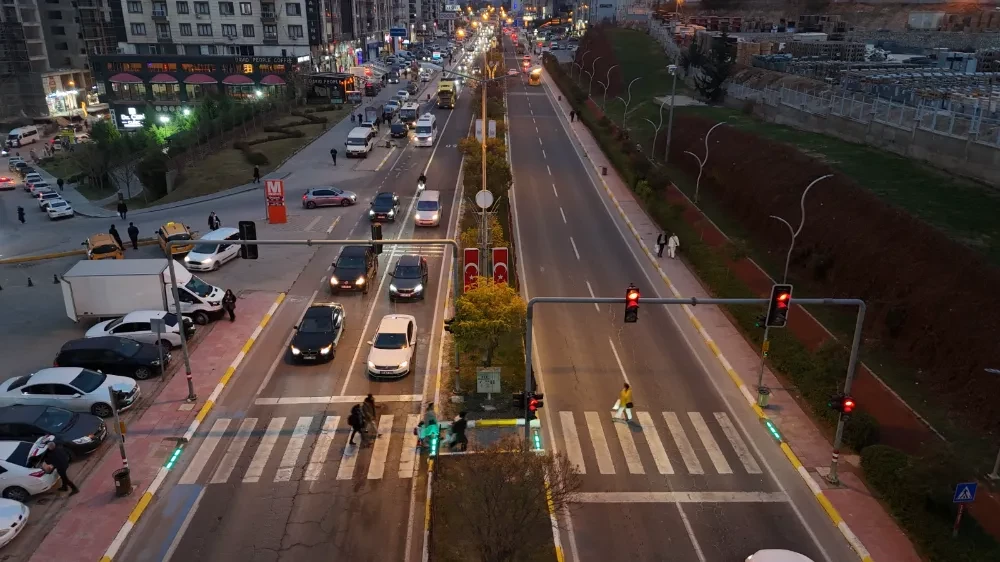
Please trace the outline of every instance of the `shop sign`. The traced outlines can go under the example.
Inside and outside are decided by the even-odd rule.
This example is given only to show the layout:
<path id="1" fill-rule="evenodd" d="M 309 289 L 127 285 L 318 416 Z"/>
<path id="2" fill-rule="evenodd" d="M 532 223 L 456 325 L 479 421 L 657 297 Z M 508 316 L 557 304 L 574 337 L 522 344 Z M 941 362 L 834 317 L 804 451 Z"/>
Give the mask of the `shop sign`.
<path id="1" fill-rule="evenodd" d="M 128 107 L 118 113 L 119 123 L 121 128 L 130 130 L 142 128 L 146 117 L 145 113 L 140 111 L 135 107 Z"/>

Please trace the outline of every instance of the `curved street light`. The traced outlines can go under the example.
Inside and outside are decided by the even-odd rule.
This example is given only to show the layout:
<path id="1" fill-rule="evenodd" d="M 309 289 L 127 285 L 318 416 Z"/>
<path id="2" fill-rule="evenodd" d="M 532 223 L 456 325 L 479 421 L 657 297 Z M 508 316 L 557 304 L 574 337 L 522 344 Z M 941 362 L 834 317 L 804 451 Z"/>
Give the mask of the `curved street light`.
<path id="1" fill-rule="evenodd" d="M 573 65 L 580 69 L 579 74 L 578 72 L 577 81 L 581 78 L 584 71 L 583 66 L 585 63 L 585 58 L 587 54 L 592 50 L 588 49 L 588 50 L 584 51 L 582 55 L 579 57 L 580 63 L 578 63 L 574 60 Z M 572 79 L 572 72 L 571 77 Z"/>
<path id="2" fill-rule="evenodd" d="M 592 62 L 592 68 L 589 74 L 590 78 L 588 85 L 588 98 L 590 98 L 592 90 L 593 74 L 595 70 L 596 66 L 596 62 L 604 56 L 597 56 Z"/>
<path id="3" fill-rule="evenodd" d="M 616 98 L 623 102 L 625 106 L 625 110 L 623 116 L 623 121 L 622 128 L 627 131 L 628 130 L 627 126 L 628 108 L 630 104 L 631 98 L 631 88 L 634 83 L 643 77 L 637 77 L 629 83 L 627 90 L 628 100 L 624 99 L 619 96 Z"/>
<path id="4" fill-rule="evenodd" d="M 696 187 L 694 195 L 694 201 L 697 205 L 699 201 L 700 185 L 700 180 L 703 174 L 703 170 L 709 154 L 709 147 L 708 140 L 711 133 L 718 127 L 728 123 L 724 121 L 718 123 L 710 128 L 706 134 L 704 139 L 705 153 L 704 159 L 689 151 L 685 151 L 685 154 L 688 154 L 696 159 L 699 164 L 699 173 L 696 182 Z"/>
<path id="5" fill-rule="evenodd" d="M 610 82 L 610 74 L 613 69 L 620 65 L 616 64 L 611 66 L 608 70 L 605 83 L 598 82 L 603 85 L 604 89 L 602 109 L 606 109 L 606 98 L 607 90 L 609 86 Z"/>
<path id="6" fill-rule="evenodd" d="M 663 108 L 666 103 L 666 98 L 661 103 L 659 107 L 659 124 L 654 124 L 649 118 L 643 118 L 648 122 L 655 127 L 654 137 L 653 144 L 651 148 L 651 153 L 650 157 L 652 157 L 655 150 L 656 143 L 658 139 L 659 130 L 662 126 L 663 122 Z"/>

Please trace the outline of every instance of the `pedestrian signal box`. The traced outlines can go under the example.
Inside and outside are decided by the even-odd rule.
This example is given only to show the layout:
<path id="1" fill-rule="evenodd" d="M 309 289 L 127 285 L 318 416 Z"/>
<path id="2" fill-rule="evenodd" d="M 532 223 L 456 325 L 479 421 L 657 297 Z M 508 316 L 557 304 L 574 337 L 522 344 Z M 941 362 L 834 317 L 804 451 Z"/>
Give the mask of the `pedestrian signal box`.
<path id="1" fill-rule="evenodd" d="M 257 239 L 255 221 L 239 221 L 238 226 L 240 234 L 240 239 L 245 241 Z M 240 246 L 240 255 L 242 259 L 258 259 L 258 245 L 254 244 L 244 244 Z"/>
<path id="2" fill-rule="evenodd" d="M 382 224 L 377 222 L 371 224 L 371 240 L 383 240 L 382 228 Z M 383 244 L 375 243 L 374 248 L 376 255 L 381 255 L 383 251 Z"/>

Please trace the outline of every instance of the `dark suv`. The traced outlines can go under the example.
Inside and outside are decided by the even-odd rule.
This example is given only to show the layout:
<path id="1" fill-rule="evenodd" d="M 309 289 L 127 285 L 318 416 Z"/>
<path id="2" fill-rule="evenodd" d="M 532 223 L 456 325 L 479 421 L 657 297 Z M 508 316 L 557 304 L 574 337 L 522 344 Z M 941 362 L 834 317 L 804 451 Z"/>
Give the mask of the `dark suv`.
<path id="1" fill-rule="evenodd" d="M 394 223 L 400 211 L 400 198 L 393 192 L 378 192 L 371 203 L 371 207 L 368 214 L 370 220 L 374 222 L 390 221 Z"/>
<path id="2" fill-rule="evenodd" d="M 342 291 L 361 291 L 367 295 L 372 282 L 376 279 L 378 268 L 378 261 L 373 246 L 368 245 L 364 246 L 348 246 L 344 247 L 333 266 L 333 270 L 329 280 L 331 293 L 337 294 Z"/>
<path id="3" fill-rule="evenodd" d="M 160 346 L 114 336 L 105 336 L 72 340 L 63 345 L 54 362 L 55 367 L 79 367 L 108 374 L 131 377 L 140 380 L 145 380 L 161 373 L 160 357 L 162 353 L 164 366 L 170 361 L 171 353 L 163 352 Z"/>
<path id="4" fill-rule="evenodd" d="M 404 138 L 408 137 L 409 133 L 409 129 L 407 125 L 401 121 L 397 120 L 391 124 L 390 131 L 390 136 L 393 138 Z"/>

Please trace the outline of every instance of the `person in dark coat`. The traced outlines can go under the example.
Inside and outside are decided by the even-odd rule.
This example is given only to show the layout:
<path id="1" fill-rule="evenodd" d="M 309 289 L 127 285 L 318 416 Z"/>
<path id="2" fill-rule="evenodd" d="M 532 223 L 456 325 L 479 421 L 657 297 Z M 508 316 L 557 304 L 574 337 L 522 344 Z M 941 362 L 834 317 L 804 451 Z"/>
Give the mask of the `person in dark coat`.
<path id="1" fill-rule="evenodd" d="M 208 220 L 208 225 L 210 229 L 214 231 L 221 227 L 221 220 L 214 211 L 209 214 Z"/>
<path id="2" fill-rule="evenodd" d="M 25 211 L 23 207 L 18 205 L 17 209 L 17 213 L 18 219 L 21 224 L 25 224 Z"/>
<path id="3" fill-rule="evenodd" d="M 231 323 L 235 321 L 236 296 L 231 289 L 227 289 L 222 299 L 222 308 L 229 314 Z"/>
<path id="4" fill-rule="evenodd" d="M 43 462 L 51 466 L 61 479 L 63 485 L 58 489 L 61 491 L 71 490 L 70 496 L 79 493 L 79 489 L 69 478 L 67 472 L 71 459 L 70 455 L 65 448 L 57 444 L 54 440 L 47 443 L 45 451 L 39 456 Z"/>
<path id="5" fill-rule="evenodd" d="M 120 247 L 124 250 L 125 248 L 119 233 L 116 228 L 116 227 L 113 223 L 109 229 L 109 233 Z"/>
<path id="6" fill-rule="evenodd" d="M 450 430 L 452 437 L 451 443 L 449 445 L 449 449 L 453 449 L 458 446 L 461 451 L 467 451 L 468 441 L 466 434 L 468 423 L 466 417 L 468 412 L 462 411 L 457 419 L 453 423 Z"/>
<path id="7" fill-rule="evenodd" d="M 117 207 L 117 211 L 122 220 L 126 220 L 127 210 L 128 212 L 127 206 L 124 200 L 119 200 Z"/>
<path id="8" fill-rule="evenodd" d="M 255 165 L 253 169 L 253 182 L 256 183 L 260 183 L 260 172 L 259 167 Z"/>
<path id="9" fill-rule="evenodd" d="M 352 430 L 349 439 L 349 444 L 355 445 L 354 440 L 355 435 L 362 432 L 363 427 L 363 423 L 361 407 L 358 403 L 352 407 L 352 408 L 347 420 L 348 424 Z"/>
<path id="10" fill-rule="evenodd" d="M 130 222 L 127 231 L 129 237 L 132 244 L 133 249 L 138 249 L 138 240 L 139 232 L 138 228 L 133 224 L 135 223 Z"/>
<path id="11" fill-rule="evenodd" d="M 336 166 L 337 164 L 337 158 L 338 152 L 335 148 L 331 148 L 330 152 L 331 158 L 332 156 L 333 165 Z"/>
<path id="12" fill-rule="evenodd" d="M 657 238 L 656 244 L 657 248 L 657 257 L 663 257 L 663 251 L 667 243 L 668 237 L 665 232 L 659 234 Z"/>

